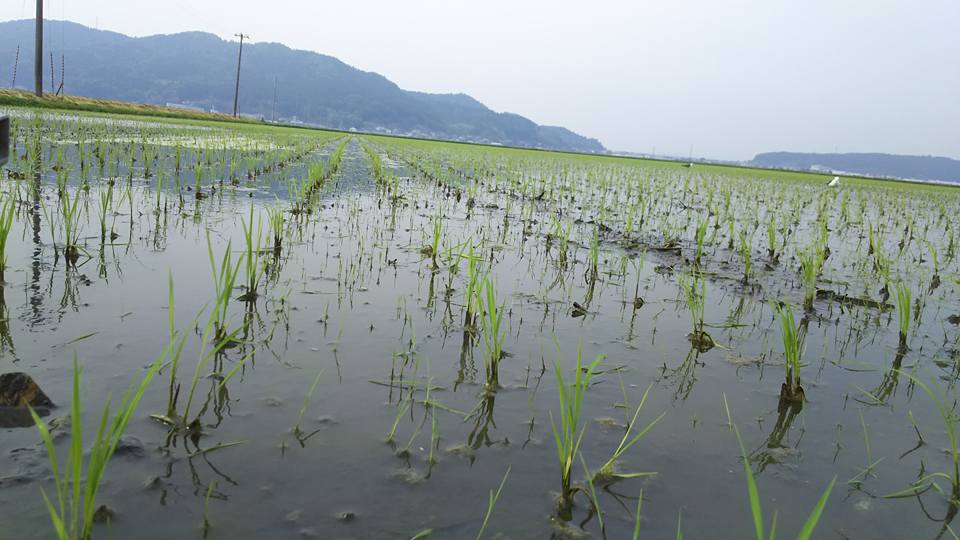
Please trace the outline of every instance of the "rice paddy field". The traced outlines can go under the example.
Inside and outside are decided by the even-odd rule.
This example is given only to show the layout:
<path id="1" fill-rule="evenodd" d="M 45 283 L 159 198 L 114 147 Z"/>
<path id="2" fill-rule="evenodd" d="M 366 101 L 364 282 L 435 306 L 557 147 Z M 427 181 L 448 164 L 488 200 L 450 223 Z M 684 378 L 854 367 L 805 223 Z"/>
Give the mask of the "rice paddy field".
<path id="1" fill-rule="evenodd" d="M 0 417 L 0 536 L 8 538 L 676 538 L 957 538 L 960 476 L 956 409 L 960 312 L 958 242 L 959 190 L 950 187 L 850 178 L 829 189 L 829 176 L 499 148 L 275 127 L 7 107 L 15 147 L 0 176 L 0 372 L 27 372 L 56 405 L 42 417 L 5 409 Z"/>

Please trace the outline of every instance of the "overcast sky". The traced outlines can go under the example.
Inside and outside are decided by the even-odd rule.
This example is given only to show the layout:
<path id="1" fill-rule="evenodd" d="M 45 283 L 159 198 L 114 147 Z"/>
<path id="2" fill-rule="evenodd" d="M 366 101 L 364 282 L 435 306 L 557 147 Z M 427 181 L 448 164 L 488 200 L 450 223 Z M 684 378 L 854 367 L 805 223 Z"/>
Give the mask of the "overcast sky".
<path id="1" fill-rule="evenodd" d="M 758 152 L 778 150 L 833 152 L 871 151 L 960 156 L 960 0 L 660 0 L 654 1 L 464 0 L 271 0 L 46 0 L 47 16 L 137 36 L 193 30 L 205 30 L 227 38 L 242 30 L 255 41 L 273 41 L 331 55 L 365 71 L 376 71 L 408 90 L 468 93 L 495 110 L 520 113 L 540 123 L 560 125 L 601 140 L 609 149 L 684 155 L 746 160 Z M 0 20 L 33 18 L 34 0 L 1 0 Z"/>

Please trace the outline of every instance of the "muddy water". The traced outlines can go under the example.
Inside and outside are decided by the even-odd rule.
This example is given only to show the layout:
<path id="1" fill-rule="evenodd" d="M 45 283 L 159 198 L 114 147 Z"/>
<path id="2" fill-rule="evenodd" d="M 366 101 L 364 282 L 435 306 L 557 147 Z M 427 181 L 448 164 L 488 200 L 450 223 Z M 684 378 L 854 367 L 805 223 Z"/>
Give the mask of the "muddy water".
<path id="1" fill-rule="evenodd" d="M 554 361 L 569 375 L 580 342 L 586 359 L 606 355 L 585 403 L 583 457 L 593 469 L 609 459 L 646 387 L 653 385 L 638 424 L 666 415 L 619 463 L 620 471 L 658 474 L 597 487 L 608 539 L 630 537 L 637 497 L 643 492 L 641 537 L 662 538 L 675 534 L 679 514 L 687 538 L 748 538 L 752 527 L 740 451 L 727 418 L 740 428 L 768 519 L 777 508 L 779 531 L 797 531 L 832 477 L 838 480 L 815 536 L 819 538 L 935 538 L 941 530 L 947 500 L 931 491 L 919 500 L 879 498 L 908 486 L 921 471 L 950 471 L 949 442 L 931 400 L 902 377 L 894 382 L 887 371 L 897 355 L 897 314 L 841 310 L 838 304 L 819 300 L 808 327 L 804 374 L 807 402 L 799 412 L 778 407 L 782 368 L 779 324 L 767 298 L 720 271 L 706 280 L 706 327 L 719 346 L 702 353 L 690 350 L 690 318 L 668 266 L 679 260 L 650 251 L 638 271 L 640 253 L 603 243 L 603 268 L 584 316 L 572 317 L 572 302 L 586 303 L 586 242 L 571 247 L 572 266 L 554 287 L 556 250 L 539 234 L 526 235 L 515 211 L 507 216 L 502 195 L 484 193 L 471 211 L 398 160 L 387 163 L 400 176 L 405 201 L 392 205 L 375 186 L 368 157 L 352 138 L 339 173 L 325 188 L 316 213 L 289 230 L 279 264 L 256 303 L 231 303 L 230 321 L 244 339 L 204 369 L 195 400 L 204 405 L 203 434 L 195 443 L 174 437 L 148 414 L 167 412 L 167 368 L 153 381 L 126 433 L 135 439 L 110 464 L 98 499 L 116 513 L 110 527 L 98 525 L 96 537 L 181 538 L 200 536 L 208 491 L 210 536 L 225 538 L 405 538 L 429 528 L 433 538 L 471 538 L 479 530 L 489 494 L 510 466 L 510 474 L 487 529 L 488 538 L 600 537 L 599 522 L 579 495 L 571 523 L 554 517 L 561 478 L 550 423 L 559 410 Z M 101 248 L 94 209 L 81 232 L 86 252 L 74 268 L 55 254 L 47 218 L 25 204 L 11 236 L 4 294 L 10 324 L 3 341 L 2 370 L 29 372 L 58 405 L 51 417 L 66 417 L 74 356 L 83 370 L 84 423 L 90 430 L 104 400 L 119 395 L 163 349 L 168 339 L 168 272 L 174 276 L 176 327 L 190 333 L 179 375 L 185 393 L 202 342 L 192 320 L 214 300 L 206 236 L 219 256 L 231 238 L 239 256 L 243 218 L 278 203 L 286 188 L 281 181 L 249 191 L 230 188 L 156 216 L 150 181 L 135 179 L 133 211 L 118 203 L 114 243 Z M 498 392 L 484 392 L 483 343 L 463 346 L 464 268 L 452 278 L 445 264 L 436 273 L 423 253 L 439 206 L 446 214 L 443 246 L 486 235 L 497 248 L 485 251 L 505 309 L 506 339 Z M 49 467 L 34 428 L 0 431 L 0 504 L 4 538 L 49 538 L 51 529 L 39 490 L 53 490 Z M 954 284 L 926 304 L 922 325 L 899 364 L 926 377 L 946 378 L 944 338 L 956 332 L 945 316 L 960 312 Z M 392 445 L 385 442 L 406 396 L 397 381 L 419 381 L 415 403 L 400 416 Z M 767 286 L 797 298 L 786 271 L 771 268 Z M 225 373 L 250 355 L 223 389 L 209 373 Z M 313 380 L 322 370 L 316 390 L 306 401 L 299 438 L 293 430 Z M 40 198 L 52 208 L 58 195 L 46 176 Z M 886 406 L 873 402 L 860 388 L 875 395 L 891 387 Z M 906 412 L 911 411 L 926 444 L 915 450 L 918 435 Z M 633 303 L 638 272 L 643 307 Z M 92 208 L 103 185 L 93 185 L 89 199 Z M 625 277 L 615 271 L 624 256 L 629 260 Z M 313 155 L 325 159 L 335 144 Z"/>

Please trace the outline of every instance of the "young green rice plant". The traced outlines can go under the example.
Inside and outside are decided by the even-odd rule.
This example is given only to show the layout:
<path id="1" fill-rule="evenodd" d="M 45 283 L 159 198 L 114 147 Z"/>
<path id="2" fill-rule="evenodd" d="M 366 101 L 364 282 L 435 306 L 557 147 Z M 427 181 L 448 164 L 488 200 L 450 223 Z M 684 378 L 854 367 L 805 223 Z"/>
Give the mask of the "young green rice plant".
<path id="1" fill-rule="evenodd" d="M 774 263 L 779 259 L 776 251 L 777 235 L 777 223 L 771 218 L 767 224 L 767 228 L 768 256 Z"/>
<path id="2" fill-rule="evenodd" d="M 107 217 L 112 211 L 113 205 L 114 183 L 108 183 L 105 189 L 101 189 L 99 195 L 99 212 L 100 234 L 101 245 L 105 243 L 107 234 Z"/>
<path id="3" fill-rule="evenodd" d="M 0 206 L 0 287 L 5 283 L 5 273 L 8 263 L 8 256 L 6 248 L 9 234 L 12 228 L 16 208 L 16 204 L 12 196 L 8 196 Z"/>
<path id="4" fill-rule="evenodd" d="M 421 249 L 421 253 L 432 260 L 432 266 L 433 270 L 439 269 L 437 258 L 440 248 L 440 241 L 443 236 L 443 217 L 441 212 L 439 212 L 434 216 L 432 232 L 431 243 L 426 245 Z"/>
<path id="5" fill-rule="evenodd" d="M 802 281 L 804 289 L 804 309 L 809 312 L 813 309 L 813 301 L 816 296 L 817 286 L 817 280 L 823 265 L 823 251 L 818 247 L 813 247 L 805 253 L 800 255 Z"/>
<path id="6" fill-rule="evenodd" d="M 574 376 L 568 385 L 558 359 L 554 364 L 560 405 L 560 420 L 558 426 L 551 411 L 550 415 L 552 431 L 554 436 L 561 473 L 561 492 L 558 504 L 558 513 L 562 519 L 569 521 L 571 517 L 573 498 L 576 492 L 572 484 L 572 470 L 574 461 L 579 451 L 586 427 L 582 422 L 582 412 L 585 395 L 597 367 L 603 358 L 600 354 L 585 368 L 582 361 L 582 339 L 578 345 Z"/>
<path id="7" fill-rule="evenodd" d="M 489 519 L 501 493 L 512 467 L 509 465 L 496 491 L 492 490 L 489 492 L 488 507 L 479 531 L 476 537 L 476 540 L 480 540 L 483 536 L 489 521 Z"/>
<path id="8" fill-rule="evenodd" d="M 707 232 L 708 220 L 702 219 L 698 221 L 695 233 L 696 250 L 695 253 L 694 264 L 699 267 L 700 266 Z"/>
<path id="9" fill-rule="evenodd" d="M 595 282 L 599 276 L 599 243 L 598 228 L 594 227 L 594 233 L 589 248 L 588 259 L 587 282 Z"/>
<path id="10" fill-rule="evenodd" d="M 245 243 L 245 249 L 243 257 L 245 274 L 245 293 L 238 298 L 243 301 L 254 301 L 259 295 L 258 291 L 260 279 L 263 273 L 263 267 L 261 263 L 262 231 L 262 217 L 258 217 L 255 222 L 254 217 L 254 209 L 252 204 L 250 208 L 249 221 L 241 220 Z"/>
<path id="11" fill-rule="evenodd" d="M 641 488 L 637 501 L 637 505 L 634 517 L 634 527 L 633 531 L 632 540 L 639 540 L 640 528 L 640 520 L 643 498 L 643 491 Z"/>
<path id="12" fill-rule="evenodd" d="M 804 345 L 796 324 L 791 307 L 787 304 L 775 304 L 775 309 L 778 314 L 781 325 L 781 331 L 784 350 L 785 372 L 785 381 L 781 389 L 781 399 L 791 402 L 800 403 L 804 402 L 804 391 L 801 385 L 800 370 Z"/>
<path id="13" fill-rule="evenodd" d="M 203 519 L 201 525 L 202 536 L 205 540 L 209 535 L 212 528 L 212 524 L 209 520 L 209 502 L 214 489 L 216 485 L 216 481 L 209 483 L 204 502 L 204 506 Z"/>
<path id="14" fill-rule="evenodd" d="M 284 214 L 282 209 L 277 207 L 271 207 L 267 209 L 269 228 L 272 234 L 273 240 L 273 248 L 275 253 L 279 253 L 282 247 L 284 232 Z"/>
<path id="15" fill-rule="evenodd" d="M 760 501 L 759 492 L 750 466 L 750 462 L 738 430 L 734 425 L 734 429 L 741 451 L 741 457 L 747 482 L 748 494 L 753 522 L 758 540 L 776 540 L 777 512 L 775 511 L 770 524 L 769 535 L 765 534 L 764 518 Z M 810 540 L 819 521 L 836 481 L 836 476 L 831 481 L 813 509 L 797 536 L 797 540 Z"/>
<path id="16" fill-rule="evenodd" d="M 477 307 L 477 292 L 480 287 L 481 258 L 474 253 L 474 247 L 472 239 L 468 239 L 467 256 L 467 273 L 466 288 L 464 298 L 465 304 L 464 327 L 471 330 L 475 325 L 474 320 Z"/>
<path id="17" fill-rule="evenodd" d="M 616 471 L 616 465 L 619 458 L 649 432 L 667 413 L 663 412 L 635 435 L 631 436 L 641 410 L 653 385 L 651 384 L 646 389 L 632 417 L 618 446 L 610 458 L 593 476 L 593 481 L 607 483 L 617 480 L 655 475 L 655 472 L 644 472 L 624 473 Z"/>
<path id="18" fill-rule="evenodd" d="M 116 411 L 112 416 L 109 400 L 105 406 L 84 468 L 84 442 L 80 390 L 81 371 L 74 357 L 73 395 L 71 402 L 71 430 L 70 445 L 64 463 L 55 448 L 53 438 L 47 426 L 31 407 L 30 412 L 46 448 L 54 480 L 55 504 L 41 488 L 42 495 L 57 537 L 61 540 L 86 540 L 91 539 L 95 513 L 97 509 L 96 501 L 106 468 L 143 394 L 170 350 L 169 344 L 161 356 L 152 363 L 138 383 L 134 381 L 123 395 Z"/>
<path id="19" fill-rule="evenodd" d="M 60 198 L 60 207 L 64 236 L 64 254 L 67 260 L 71 263 L 75 263 L 79 258 L 79 239 L 80 235 L 79 226 L 79 222 L 82 210 L 79 205 L 81 197 L 78 192 L 74 194 L 72 200 L 69 190 L 65 190 Z"/>
<path id="20" fill-rule="evenodd" d="M 582 466 L 586 479 L 588 489 L 587 494 L 589 497 L 594 512 L 598 519 L 601 534 L 601 538 L 606 538 L 606 531 L 603 519 L 603 513 L 599 505 L 599 501 L 594 484 L 594 482 L 582 453 L 577 453 Z"/>
<path id="21" fill-rule="evenodd" d="M 949 441 L 949 453 L 951 460 L 951 467 L 948 472 L 938 471 L 923 475 L 906 489 L 883 496 L 887 498 L 914 497 L 930 489 L 933 489 L 947 499 L 952 513 L 960 506 L 960 443 L 958 443 L 956 402 L 949 391 L 941 388 L 934 378 L 928 384 L 912 373 L 900 369 L 900 374 L 905 376 L 925 393 L 934 403 L 944 425 Z M 949 490 L 944 489 L 937 481 L 945 481 L 949 483 Z"/>
<path id="22" fill-rule="evenodd" d="M 714 347 L 715 343 L 710 335 L 703 330 L 704 326 L 705 285 L 702 277 L 696 273 L 691 275 L 683 274 L 678 274 L 678 281 L 688 308 L 690 310 L 693 330 L 688 337 L 694 348 L 701 352 L 705 352 Z"/>
<path id="23" fill-rule="evenodd" d="M 232 242 L 228 243 L 219 264 L 214 257 L 212 245 L 208 234 L 207 238 L 209 259 L 214 282 L 215 300 L 212 315 L 214 330 L 214 339 L 218 342 L 223 340 L 228 334 L 227 328 L 228 308 L 236 279 L 239 273 L 240 265 L 244 260 L 238 260 L 235 265 L 232 260 Z"/>
<path id="24" fill-rule="evenodd" d="M 748 283 L 752 274 L 752 236 L 748 238 L 743 231 L 738 232 L 739 246 L 739 251 L 744 263 L 744 273 L 741 281 L 745 284 Z"/>
<path id="25" fill-rule="evenodd" d="M 298 417 L 293 429 L 293 433 L 301 445 L 303 447 L 308 439 L 314 435 L 317 431 L 307 434 L 302 431 L 301 426 L 304 415 L 309 405 L 310 400 L 319 382 L 324 370 L 322 368 L 315 378 L 304 398 L 302 406 L 299 412 Z"/>
<path id="26" fill-rule="evenodd" d="M 899 323 L 899 349 L 906 352 L 908 334 L 910 327 L 911 318 L 910 311 L 912 294 L 910 288 L 900 281 L 896 287 L 897 307 Z"/>
<path id="27" fill-rule="evenodd" d="M 486 387 L 490 392 L 499 388 L 499 365 L 504 354 L 503 347 L 507 330 L 503 326 L 503 317 L 505 310 L 505 301 L 498 304 L 495 286 L 492 280 L 488 276 L 484 279 L 483 288 L 476 291 L 477 306 L 480 310 L 482 335 L 485 348 Z"/>

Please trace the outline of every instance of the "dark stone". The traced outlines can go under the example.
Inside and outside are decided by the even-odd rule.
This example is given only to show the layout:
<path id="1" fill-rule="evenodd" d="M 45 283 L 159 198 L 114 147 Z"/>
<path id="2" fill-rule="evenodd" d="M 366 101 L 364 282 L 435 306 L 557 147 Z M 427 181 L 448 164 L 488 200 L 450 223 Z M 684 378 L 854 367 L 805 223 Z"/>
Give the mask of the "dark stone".
<path id="1" fill-rule="evenodd" d="M 34 425 L 33 419 L 27 407 L 33 407 L 39 416 L 48 416 L 50 408 L 54 407 L 53 402 L 47 397 L 36 383 L 28 374 L 16 373 L 10 373 L 0 374 L 0 428 L 6 428 L 29 427 Z"/>
<path id="2" fill-rule="evenodd" d="M 125 456 L 135 458 L 143 458 L 146 452 L 143 442 L 137 437 L 130 435 L 124 435 L 119 438 L 114 454 L 117 456 Z"/>
<path id="3" fill-rule="evenodd" d="M 111 509 L 105 505 L 101 505 L 95 512 L 93 517 L 94 522 L 99 523 L 108 523 L 112 522 L 115 518 L 115 512 Z"/>
<path id="4" fill-rule="evenodd" d="M 33 379 L 25 373 L 10 373 L 0 374 L 0 407 L 45 407 L 49 408 L 54 406 L 53 402 L 47 397 Z"/>

